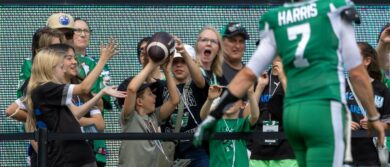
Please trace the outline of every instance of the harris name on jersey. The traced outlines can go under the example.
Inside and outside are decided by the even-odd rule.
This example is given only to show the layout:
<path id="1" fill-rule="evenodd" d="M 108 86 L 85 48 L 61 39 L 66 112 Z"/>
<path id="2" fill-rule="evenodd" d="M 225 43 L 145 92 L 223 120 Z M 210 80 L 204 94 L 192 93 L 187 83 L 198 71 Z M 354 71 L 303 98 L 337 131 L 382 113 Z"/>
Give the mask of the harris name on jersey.
<path id="1" fill-rule="evenodd" d="M 291 8 L 286 10 L 279 11 L 278 14 L 278 22 L 279 26 L 281 26 L 292 23 L 304 20 L 309 18 L 316 17 L 318 14 L 317 7 L 316 3 L 311 3 L 309 4 L 304 6 L 300 6 L 295 8 Z"/>

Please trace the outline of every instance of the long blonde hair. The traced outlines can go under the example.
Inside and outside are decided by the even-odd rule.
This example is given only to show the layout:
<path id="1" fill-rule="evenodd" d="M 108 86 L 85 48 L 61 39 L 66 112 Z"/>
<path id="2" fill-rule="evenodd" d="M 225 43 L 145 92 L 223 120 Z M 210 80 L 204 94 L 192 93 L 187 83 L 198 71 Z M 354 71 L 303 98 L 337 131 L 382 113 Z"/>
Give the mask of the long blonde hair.
<path id="1" fill-rule="evenodd" d="M 34 112 L 34 107 L 32 99 L 32 91 L 37 87 L 46 83 L 50 82 L 54 82 L 54 68 L 61 63 L 63 63 L 64 57 L 66 50 L 57 49 L 49 47 L 50 48 L 45 48 L 38 52 L 33 63 L 31 72 L 31 76 L 27 87 L 27 91 L 26 96 L 24 101 L 27 105 L 28 113 L 26 123 L 26 132 L 32 132 L 36 130 L 36 118 Z"/>
<path id="2" fill-rule="evenodd" d="M 198 34 L 197 41 L 195 44 L 195 49 L 196 53 L 199 53 L 198 49 L 198 45 L 200 36 L 201 33 L 207 30 L 213 31 L 217 36 L 219 49 L 216 55 L 216 56 L 212 62 L 211 67 L 211 71 L 219 77 L 222 77 L 223 74 L 222 71 L 223 53 L 222 38 L 220 34 L 216 28 L 212 26 L 208 25 L 206 26 L 204 26 Z"/>

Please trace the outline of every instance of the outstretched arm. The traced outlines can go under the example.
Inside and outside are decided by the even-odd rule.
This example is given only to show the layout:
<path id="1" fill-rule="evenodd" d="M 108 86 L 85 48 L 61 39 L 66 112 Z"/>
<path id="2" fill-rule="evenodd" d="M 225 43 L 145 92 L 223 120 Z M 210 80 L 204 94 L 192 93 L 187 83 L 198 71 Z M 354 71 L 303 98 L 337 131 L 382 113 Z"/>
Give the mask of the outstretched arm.
<path id="1" fill-rule="evenodd" d="M 78 120 L 82 118 L 86 113 L 90 111 L 91 108 L 95 106 L 102 96 L 106 94 L 112 96 L 122 98 L 126 97 L 125 93 L 124 92 L 116 91 L 116 88 L 114 87 L 108 86 L 103 89 L 97 94 L 92 98 L 84 103 L 83 105 L 79 106 L 74 105 L 73 103 L 69 104 L 68 105 L 69 109 L 71 110 L 73 114 Z"/>
<path id="2" fill-rule="evenodd" d="M 80 84 L 74 86 L 73 95 L 78 95 L 91 93 L 90 92 L 93 84 L 96 80 L 100 74 L 108 60 L 118 53 L 117 49 L 117 45 L 116 41 L 112 38 L 110 38 L 110 40 L 106 48 L 103 44 L 101 44 L 100 49 L 101 49 L 100 54 L 100 58 L 96 66 L 95 67 Z"/>

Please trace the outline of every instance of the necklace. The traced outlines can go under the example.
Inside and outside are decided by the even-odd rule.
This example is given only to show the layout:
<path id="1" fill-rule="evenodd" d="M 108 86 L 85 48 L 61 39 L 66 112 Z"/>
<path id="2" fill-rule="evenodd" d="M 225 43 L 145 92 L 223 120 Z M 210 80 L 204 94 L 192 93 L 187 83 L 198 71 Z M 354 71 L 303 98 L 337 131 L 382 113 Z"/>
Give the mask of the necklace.
<path id="1" fill-rule="evenodd" d="M 238 127 L 238 117 L 236 120 L 236 125 L 234 127 L 230 128 L 227 123 L 226 120 L 227 119 L 221 119 L 223 120 L 226 127 L 225 128 L 226 132 L 234 132 L 234 128 L 239 128 Z M 236 140 L 231 140 L 233 145 L 233 156 L 232 163 L 232 167 L 234 167 L 235 162 L 236 152 L 235 146 Z M 237 132 L 238 129 L 236 129 Z"/>

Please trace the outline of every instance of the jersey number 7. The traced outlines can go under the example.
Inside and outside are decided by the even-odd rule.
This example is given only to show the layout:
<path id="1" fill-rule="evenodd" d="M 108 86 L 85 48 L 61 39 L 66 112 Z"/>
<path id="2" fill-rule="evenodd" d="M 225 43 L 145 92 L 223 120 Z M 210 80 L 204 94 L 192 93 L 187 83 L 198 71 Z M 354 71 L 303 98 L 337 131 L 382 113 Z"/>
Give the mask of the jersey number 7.
<path id="1" fill-rule="evenodd" d="M 291 41 L 296 40 L 298 35 L 301 35 L 301 39 L 295 52 L 295 58 L 294 63 L 295 67 L 305 67 L 309 66 L 309 63 L 307 59 L 302 56 L 304 56 L 304 52 L 310 38 L 311 31 L 309 23 L 304 23 L 306 24 L 302 24 L 294 26 L 287 28 L 288 38 Z"/>

